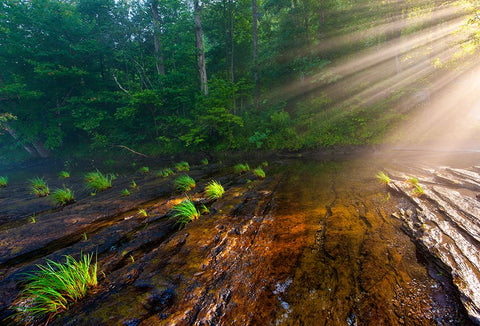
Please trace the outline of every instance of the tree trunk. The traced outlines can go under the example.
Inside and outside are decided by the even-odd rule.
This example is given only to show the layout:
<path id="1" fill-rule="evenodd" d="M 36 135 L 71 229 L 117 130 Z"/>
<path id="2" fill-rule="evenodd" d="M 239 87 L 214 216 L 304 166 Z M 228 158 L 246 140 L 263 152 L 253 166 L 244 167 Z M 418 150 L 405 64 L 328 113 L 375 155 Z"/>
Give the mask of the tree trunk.
<path id="1" fill-rule="evenodd" d="M 154 52 L 156 69 L 158 75 L 165 75 L 164 59 L 162 45 L 160 35 L 161 37 L 161 22 L 158 11 L 158 0 L 151 0 L 151 9 L 152 15 L 154 22 Z"/>
<path id="2" fill-rule="evenodd" d="M 252 0 L 252 25 L 253 47 L 253 70 L 255 86 L 255 97 L 254 101 L 255 107 L 258 111 L 259 107 L 260 88 L 259 85 L 259 76 L 257 60 L 258 52 L 258 19 L 257 4 L 257 0 Z"/>
<path id="3" fill-rule="evenodd" d="M 39 157 L 44 158 L 48 157 L 50 155 L 50 151 L 46 149 L 43 145 L 38 142 L 35 142 L 37 143 L 31 145 L 29 144 L 22 144 L 23 147 L 32 157 L 37 158 Z M 16 132 L 9 124 L 5 123 L 3 123 L 4 129 L 11 135 L 14 140 L 19 141 L 18 136 Z"/>
<path id="4" fill-rule="evenodd" d="M 400 0 L 392 2 L 392 0 L 387 2 L 389 12 L 387 17 L 387 21 L 390 25 L 386 32 L 386 40 L 387 42 L 392 40 L 399 39 L 402 33 L 402 29 L 405 25 L 405 16 L 403 11 L 404 7 L 404 0 Z M 397 46 L 396 48 L 394 58 L 394 64 L 396 73 L 400 74 L 402 70 L 400 59 L 400 52 Z"/>
<path id="5" fill-rule="evenodd" d="M 234 22 L 233 5 L 233 1 L 231 0 L 229 1 L 230 21 L 230 43 L 231 49 L 230 53 L 231 69 L 231 81 L 235 83 L 235 74 L 234 53 Z"/>
<path id="6" fill-rule="evenodd" d="M 202 92 L 206 95 L 208 95 L 208 85 L 206 69 L 205 60 L 205 56 L 203 44 L 203 32 L 201 22 L 199 0 L 194 0 L 194 19 L 195 23 L 196 45 L 198 53 L 198 67 L 200 76 L 201 88 Z"/>

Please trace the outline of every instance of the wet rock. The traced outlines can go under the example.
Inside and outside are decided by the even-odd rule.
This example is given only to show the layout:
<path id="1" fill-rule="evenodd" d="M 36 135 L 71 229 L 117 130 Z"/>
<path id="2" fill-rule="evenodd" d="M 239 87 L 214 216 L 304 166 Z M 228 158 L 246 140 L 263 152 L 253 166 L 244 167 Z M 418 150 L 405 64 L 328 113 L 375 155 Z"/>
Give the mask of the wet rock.
<path id="1" fill-rule="evenodd" d="M 450 168 L 444 168 L 430 172 L 435 176 L 436 183 L 425 185 L 421 185 L 424 190 L 424 196 L 421 198 L 412 194 L 410 185 L 400 180 L 396 180 L 392 182 L 399 191 L 413 203 L 414 207 L 405 210 L 401 209 L 399 215 L 404 222 L 404 226 L 408 234 L 415 238 L 428 252 L 439 259 L 451 273 L 453 281 L 461 295 L 460 297 L 471 318 L 475 323 L 480 324 L 480 257 L 478 253 L 480 246 L 480 203 L 469 195 L 469 191 L 480 189 L 480 176 L 476 171 Z M 413 214 L 412 209 L 416 210 L 417 214 Z"/>

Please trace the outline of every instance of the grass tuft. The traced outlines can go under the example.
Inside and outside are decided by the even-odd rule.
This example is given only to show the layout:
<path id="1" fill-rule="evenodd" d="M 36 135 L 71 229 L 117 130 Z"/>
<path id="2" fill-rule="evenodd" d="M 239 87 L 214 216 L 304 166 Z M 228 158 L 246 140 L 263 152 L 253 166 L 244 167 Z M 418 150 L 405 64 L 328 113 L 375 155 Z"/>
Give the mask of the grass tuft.
<path id="1" fill-rule="evenodd" d="M 125 188 L 125 189 L 122 190 L 121 193 L 124 197 L 125 195 L 125 197 L 130 195 L 130 191 L 129 190 Z"/>
<path id="2" fill-rule="evenodd" d="M 2 188 L 7 186 L 8 184 L 8 177 L 4 176 L 0 176 L 0 187 Z"/>
<path id="3" fill-rule="evenodd" d="M 382 171 L 379 171 L 376 175 L 377 179 L 382 183 L 386 184 L 386 185 L 390 183 L 390 179 L 388 175 Z"/>
<path id="4" fill-rule="evenodd" d="M 418 184 L 414 184 L 414 189 L 412 190 L 412 194 L 415 196 L 419 197 L 425 194 L 425 192 L 423 188 L 417 183 Z"/>
<path id="5" fill-rule="evenodd" d="M 174 171 L 173 170 L 169 168 L 166 168 L 162 170 L 157 173 L 157 176 L 163 177 L 165 178 L 169 176 L 174 174 Z"/>
<path id="6" fill-rule="evenodd" d="M 208 159 L 206 158 L 205 158 L 201 160 L 201 164 L 204 165 L 208 165 L 209 163 Z"/>
<path id="7" fill-rule="evenodd" d="M 182 192 L 186 192 L 190 190 L 196 186 L 195 180 L 189 176 L 187 175 L 181 175 L 183 176 L 179 176 L 175 181 L 175 189 L 178 191 Z"/>
<path id="8" fill-rule="evenodd" d="M 234 166 L 234 171 L 236 174 L 240 174 L 249 171 L 250 169 L 249 165 L 245 163 L 246 164 L 238 164 Z"/>
<path id="9" fill-rule="evenodd" d="M 139 170 L 140 173 L 145 174 L 149 173 L 150 171 L 149 167 L 145 166 L 142 166 Z"/>
<path id="10" fill-rule="evenodd" d="M 214 200 L 218 199 L 222 197 L 225 191 L 222 185 L 216 181 L 212 180 L 214 181 L 210 181 L 205 188 L 205 190 L 206 196 L 210 199 Z"/>
<path id="11" fill-rule="evenodd" d="M 263 179 L 267 176 L 266 175 L 262 167 L 260 166 L 258 167 L 257 168 L 253 170 L 254 175 L 261 179 Z"/>
<path id="12" fill-rule="evenodd" d="M 33 194 L 38 197 L 44 197 L 49 195 L 50 191 L 48 186 L 44 179 L 39 177 L 35 177 L 35 178 L 30 180 L 30 187 L 32 194 Z"/>
<path id="13" fill-rule="evenodd" d="M 92 192 L 96 192 L 105 190 L 112 187 L 112 181 L 114 178 L 113 174 L 108 174 L 104 175 L 98 170 L 94 172 L 90 172 L 85 175 L 85 180 L 87 189 Z"/>
<path id="14" fill-rule="evenodd" d="M 61 171 L 60 173 L 59 171 L 58 177 L 61 179 L 65 179 L 70 178 L 70 173 L 66 171 Z"/>
<path id="15" fill-rule="evenodd" d="M 183 171 L 188 172 L 190 169 L 189 163 L 185 161 L 183 161 L 175 164 L 175 169 L 178 171 L 176 172 L 181 172 Z"/>
<path id="16" fill-rule="evenodd" d="M 67 310 L 72 303 L 78 301 L 86 295 L 88 289 L 97 285 L 97 263 L 92 263 L 93 254 L 81 256 L 78 262 L 70 255 L 65 256 L 66 262 L 62 264 L 47 259 L 46 266 L 38 265 L 39 271 L 32 274 L 27 274 L 27 283 L 19 298 L 14 302 L 13 307 L 16 311 L 16 317 L 17 321 L 30 321 L 38 319 L 48 315 L 52 315 Z"/>
<path id="17" fill-rule="evenodd" d="M 139 209 L 138 210 L 139 215 L 144 216 L 142 217 L 147 217 L 148 215 L 148 214 L 145 209 L 141 208 Z"/>
<path id="18" fill-rule="evenodd" d="M 174 206 L 172 212 L 172 218 L 176 218 L 177 220 L 175 224 L 176 225 L 178 224 L 180 230 L 182 228 L 191 221 L 197 219 L 200 215 L 200 213 L 195 206 L 192 200 L 188 198 L 184 200 L 179 204 Z"/>
<path id="19" fill-rule="evenodd" d="M 53 202 L 58 206 L 64 206 L 72 203 L 75 201 L 74 194 L 72 190 L 64 187 L 65 188 L 60 189 L 60 188 L 55 190 L 50 196 Z"/>
<path id="20" fill-rule="evenodd" d="M 417 186 L 419 183 L 418 178 L 414 177 L 411 177 L 406 180 L 414 186 Z"/>

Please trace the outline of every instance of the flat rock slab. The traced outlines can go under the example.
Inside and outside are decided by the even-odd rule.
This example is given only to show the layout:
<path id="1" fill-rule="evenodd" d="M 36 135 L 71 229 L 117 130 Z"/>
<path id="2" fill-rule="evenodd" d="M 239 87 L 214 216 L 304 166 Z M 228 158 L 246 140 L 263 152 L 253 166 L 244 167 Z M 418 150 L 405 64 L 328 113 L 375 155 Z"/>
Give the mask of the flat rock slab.
<path id="1" fill-rule="evenodd" d="M 415 175 L 418 179 L 418 184 L 423 190 L 422 195 L 415 191 L 415 185 L 406 179 L 394 178 L 388 186 L 392 190 L 401 194 L 409 199 L 411 206 L 400 209 L 401 210 L 393 215 L 403 220 L 405 230 L 432 255 L 441 261 L 452 275 L 453 281 L 460 293 L 460 297 L 471 318 L 475 323 L 480 324 L 480 204 L 478 193 L 480 190 L 480 176 L 478 168 L 466 169 L 456 169 L 445 167 L 434 170 L 424 170 L 423 175 Z"/>

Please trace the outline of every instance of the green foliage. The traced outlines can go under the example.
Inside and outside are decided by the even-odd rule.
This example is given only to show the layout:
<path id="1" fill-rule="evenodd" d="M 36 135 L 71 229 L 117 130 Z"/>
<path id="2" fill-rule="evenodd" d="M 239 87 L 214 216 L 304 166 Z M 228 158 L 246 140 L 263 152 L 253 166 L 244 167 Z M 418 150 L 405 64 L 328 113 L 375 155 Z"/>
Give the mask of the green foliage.
<path id="1" fill-rule="evenodd" d="M 66 262 L 62 264 L 49 260 L 46 261 L 46 266 L 38 265 L 39 271 L 27 275 L 27 283 L 19 298 L 14 302 L 13 307 L 16 311 L 16 320 L 28 323 L 34 320 L 40 319 L 47 315 L 53 315 L 68 309 L 71 304 L 85 297 L 88 289 L 97 285 L 97 263 L 92 263 L 93 254 L 81 256 L 78 262 L 70 255 L 65 256 Z"/>
<path id="2" fill-rule="evenodd" d="M 145 209 L 141 208 L 139 209 L 138 210 L 138 214 L 142 216 L 143 217 L 147 217 L 148 215 Z"/>
<path id="3" fill-rule="evenodd" d="M 196 186 L 195 180 L 189 176 L 187 175 L 182 175 L 175 179 L 175 189 L 178 191 L 182 192 L 186 192 L 190 190 Z"/>
<path id="4" fill-rule="evenodd" d="M 144 166 L 140 168 L 139 171 L 140 173 L 145 174 L 149 173 L 150 171 L 149 167 L 145 166 Z"/>
<path id="5" fill-rule="evenodd" d="M 134 189 L 137 188 L 137 184 L 136 184 L 135 180 L 132 179 L 132 181 L 130 187 Z"/>
<path id="6" fill-rule="evenodd" d="M 6 187 L 8 184 L 8 177 L 6 176 L 0 176 L 0 188 Z"/>
<path id="7" fill-rule="evenodd" d="M 165 178 L 169 176 L 174 174 L 174 171 L 173 170 L 169 168 L 166 168 L 162 170 L 157 173 L 157 176 L 163 177 Z"/>
<path id="8" fill-rule="evenodd" d="M 129 196 L 130 195 L 130 191 L 128 189 L 124 188 L 121 192 L 121 194 L 125 197 Z"/>
<path id="9" fill-rule="evenodd" d="M 419 181 L 418 180 L 416 177 L 411 177 L 406 180 L 414 186 L 417 186 Z"/>
<path id="10" fill-rule="evenodd" d="M 238 164 L 234 166 L 234 173 L 239 174 L 249 171 L 250 171 L 250 168 L 248 164 L 246 163 L 244 164 Z"/>
<path id="11" fill-rule="evenodd" d="M 253 170 L 254 175 L 261 179 L 263 179 L 267 176 L 266 175 L 262 167 L 260 166 L 258 167 L 257 168 Z"/>
<path id="12" fill-rule="evenodd" d="M 206 158 L 205 158 L 201 160 L 201 164 L 204 165 L 208 165 L 209 163 L 208 159 Z"/>
<path id="13" fill-rule="evenodd" d="M 60 173 L 59 171 L 58 177 L 61 179 L 65 179 L 70 178 L 70 173 L 66 171 L 61 171 Z"/>
<path id="14" fill-rule="evenodd" d="M 72 190 L 64 187 L 65 188 L 60 189 L 60 188 L 53 191 L 50 197 L 53 202 L 58 206 L 64 206 L 72 203 L 75 201 L 74 194 Z"/>
<path id="15" fill-rule="evenodd" d="M 90 172 L 86 174 L 84 180 L 86 184 L 87 189 L 95 193 L 99 191 L 102 191 L 112 187 L 112 180 L 114 179 L 114 175 L 112 174 L 108 174 L 104 175 L 98 170 L 94 172 Z"/>
<path id="16" fill-rule="evenodd" d="M 388 175 L 382 171 L 380 171 L 376 174 L 376 178 L 382 183 L 386 184 L 386 185 L 390 183 L 390 179 Z"/>
<path id="17" fill-rule="evenodd" d="M 412 189 L 412 194 L 419 197 L 425 194 L 425 192 L 423 188 L 418 184 L 415 184 L 414 187 L 413 191 Z"/>
<path id="18" fill-rule="evenodd" d="M 261 163 L 261 166 L 265 167 L 269 167 L 267 166 L 269 165 L 267 161 L 265 161 Z"/>
<path id="19" fill-rule="evenodd" d="M 188 172 L 190 169 L 189 163 L 184 161 L 178 163 L 176 163 L 175 166 L 174 166 L 178 173 L 179 172 Z"/>
<path id="20" fill-rule="evenodd" d="M 180 229 L 182 228 L 191 221 L 197 219 L 200 215 L 200 213 L 195 206 L 191 199 L 186 199 L 174 207 L 172 210 L 171 216 L 177 220 L 175 224 L 178 224 Z"/>
<path id="21" fill-rule="evenodd" d="M 44 197 L 49 195 L 50 191 L 48 186 L 44 179 L 39 177 L 34 178 L 30 180 L 30 185 L 31 193 L 38 197 Z"/>
<path id="22" fill-rule="evenodd" d="M 216 181 L 213 180 L 209 182 L 205 188 L 205 193 L 208 198 L 213 200 L 220 199 L 223 195 L 225 191 L 222 185 Z"/>

